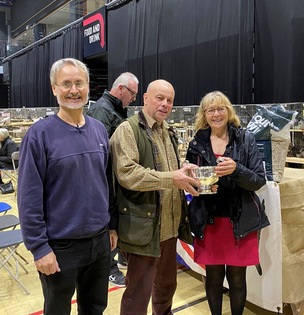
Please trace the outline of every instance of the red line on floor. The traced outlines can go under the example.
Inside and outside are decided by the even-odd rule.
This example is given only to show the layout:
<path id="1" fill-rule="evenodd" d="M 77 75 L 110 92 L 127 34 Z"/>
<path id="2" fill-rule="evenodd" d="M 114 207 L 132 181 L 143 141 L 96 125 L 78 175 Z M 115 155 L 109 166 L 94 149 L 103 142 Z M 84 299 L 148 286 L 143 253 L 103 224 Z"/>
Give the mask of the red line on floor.
<path id="1" fill-rule="evenodd" d="M 109 287 L 108 292 L 110 292 L 115 291 L 121 289 L 125 287 L 114 286 L 110 288 Z"/>

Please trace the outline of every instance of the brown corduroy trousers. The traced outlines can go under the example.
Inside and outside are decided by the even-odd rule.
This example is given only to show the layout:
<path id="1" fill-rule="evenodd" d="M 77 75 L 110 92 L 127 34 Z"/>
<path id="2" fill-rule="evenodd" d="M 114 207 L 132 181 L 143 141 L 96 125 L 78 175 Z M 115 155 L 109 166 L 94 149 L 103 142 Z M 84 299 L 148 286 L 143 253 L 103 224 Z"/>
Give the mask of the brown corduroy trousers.
<path id="1" fill-rule="evenodd" d="M 120 315 L 147 315 L 147 310 L 151 295 L 152 297 L 152 315 L 168 315 L 172 314 L 171 309 L 173 296 L 175 292 L 177 283 L 176 280 L 177 274 L 176 251 L 176 238 L 172 238 L 160 243 L 161 251 L 161 257 L 154 257 L 144 256 L 128 253 L 124 253 L 128 263 L 128 267 L 126 277 L 126 288 L 122 297 Z"/>

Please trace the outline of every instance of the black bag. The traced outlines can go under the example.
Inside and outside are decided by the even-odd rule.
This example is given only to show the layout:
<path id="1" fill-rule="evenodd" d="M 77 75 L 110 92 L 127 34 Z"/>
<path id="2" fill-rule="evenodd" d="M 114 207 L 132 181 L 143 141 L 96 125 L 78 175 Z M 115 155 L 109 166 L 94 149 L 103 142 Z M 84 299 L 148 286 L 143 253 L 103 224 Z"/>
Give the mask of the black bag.
<path id="1" fill-rule="evenodd" d="M 7 183 L 5 183 L 0 185 L 0 189 L 2 193 L 3 194 L 7 194 L 12 193 L 14 192 L 13 183 L 12 185 L 11 181 Z"/>

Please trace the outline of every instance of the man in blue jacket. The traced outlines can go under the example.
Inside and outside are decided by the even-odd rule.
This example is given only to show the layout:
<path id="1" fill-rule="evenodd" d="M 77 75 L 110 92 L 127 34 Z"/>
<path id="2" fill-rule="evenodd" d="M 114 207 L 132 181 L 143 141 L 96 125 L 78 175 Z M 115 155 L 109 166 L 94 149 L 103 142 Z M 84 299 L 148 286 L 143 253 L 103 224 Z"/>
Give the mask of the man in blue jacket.
<path id="1" fill-rule="evenodd" d="M 106 308 L 108 296 L 108 277 L 110 268 L 111 250 L 116 247 L 117 234 L 109 214 L 109 180 L 106 175 L 109 152 L 108 134 L 102 123 L 83 114 L 83 106 L 88 102 L 89 84 L 89 73 L 87 67 L 77 59 L 68 58 L 56 61 L 51 68 L 50 77 L 52 89 L 60 107 L 58 113 L 35 123 L 27 132 L 20 146 L 18 204 L 21 226 L 25 245 L 33 254 L 36 267 L 39 273 L 44 297 L 44 315 L 71 314 L 71 300 L 76 288 L 77 294 L 78 314 L 87 315 L 101 315 Z"/>

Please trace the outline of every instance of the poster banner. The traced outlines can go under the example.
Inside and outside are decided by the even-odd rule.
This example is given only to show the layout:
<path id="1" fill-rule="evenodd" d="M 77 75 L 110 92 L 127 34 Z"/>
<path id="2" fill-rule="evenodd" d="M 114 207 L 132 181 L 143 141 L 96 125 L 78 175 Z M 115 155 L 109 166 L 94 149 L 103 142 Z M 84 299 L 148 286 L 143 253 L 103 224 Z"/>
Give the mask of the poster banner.
<path id="1" fill-rule="evenodd" d="M 106 18 L 105 7 L 103 7 L 98 10 L 84 17 L 82 24 L 83 36 L 84 54 L 84 58 L 98 54 L 103 53 L 107 51 L 106 42 Z"/>

